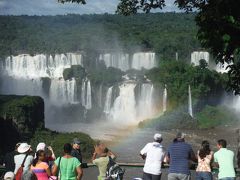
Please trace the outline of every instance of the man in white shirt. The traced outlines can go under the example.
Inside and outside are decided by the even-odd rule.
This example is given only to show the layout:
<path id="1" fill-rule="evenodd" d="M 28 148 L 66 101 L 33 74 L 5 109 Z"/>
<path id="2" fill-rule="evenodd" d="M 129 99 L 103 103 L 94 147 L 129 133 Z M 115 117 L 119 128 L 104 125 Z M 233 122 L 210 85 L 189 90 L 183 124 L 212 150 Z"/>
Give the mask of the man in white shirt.
<path id="1" fill-rule="evenodd" d="M 156 141 L 146 144 L 145 146 L 140 152 L 141 157 L 144 159 L 145 159 L 145 164 L 143 170 L 143 180 L 160 180 L 161 178 L 161 169 L 162 163 L 164 159 L 165 155 L 165 150 L 162 145 L 161 143 L 162 141 L 162 135 L 157 133 L 157 134 L 154 135 L 154 140 Z"/>

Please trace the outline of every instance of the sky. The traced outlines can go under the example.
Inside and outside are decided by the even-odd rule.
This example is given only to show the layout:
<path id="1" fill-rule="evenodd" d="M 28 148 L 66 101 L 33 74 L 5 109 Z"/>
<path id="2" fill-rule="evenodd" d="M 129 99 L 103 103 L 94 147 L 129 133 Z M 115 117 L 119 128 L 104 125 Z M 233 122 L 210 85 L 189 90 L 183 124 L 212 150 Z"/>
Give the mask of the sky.
<path id="1" fill-rule="evenodd" d="M 63 3 L 58 3 L 57 0 L 0 0 L 0 15 L 52 15 L 75 14 L 100 14 L 107 13 L 111 14 L 115 13 L 119 0 L 87 0 L 87 4 L 83 5 L 75 3 L 69 3 L 61 4 Z M 180 11 L 173 4 L 173 0 L 166 0 L 166 7 L 161 11 L 159 10 L 158 12 Z"/>

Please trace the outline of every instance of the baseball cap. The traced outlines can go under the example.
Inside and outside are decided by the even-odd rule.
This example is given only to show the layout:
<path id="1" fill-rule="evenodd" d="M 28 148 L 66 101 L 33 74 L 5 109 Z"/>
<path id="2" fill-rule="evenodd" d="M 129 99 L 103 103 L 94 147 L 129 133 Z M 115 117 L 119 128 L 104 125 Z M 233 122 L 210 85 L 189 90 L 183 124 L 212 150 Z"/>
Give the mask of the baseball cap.
<path id="1" fill-rule="evenodd" d="M 162 135 L 158 133 L 157 132 L 154 136 L 154 140 L 157 140 L 155 141 L 160 140 L 162 139 Z"/>
<path id="2" fill-rule="evenodd" d="M 81 142 L 78 138 L 74 138 L 73 140 L 73 144 L 80 144 Z"/>

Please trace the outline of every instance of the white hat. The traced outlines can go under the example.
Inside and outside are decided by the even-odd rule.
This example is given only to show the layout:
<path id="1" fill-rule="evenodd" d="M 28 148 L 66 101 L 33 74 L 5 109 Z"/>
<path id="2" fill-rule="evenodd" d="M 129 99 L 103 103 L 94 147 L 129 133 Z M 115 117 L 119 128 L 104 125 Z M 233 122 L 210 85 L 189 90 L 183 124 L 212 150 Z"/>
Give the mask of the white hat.
<path id="1" fill-rule="evenodd" d="M 158 133 L 157 132 L 154 136 L 154 140 L 157 140 L 155 141 L 160 140 L 162 139 L 162 135 Z"/>
<path id="2" fill-rule="evenodd" d="M 38 144 L 36 149 L 36 153 L 38 150 L 44 150 L 45 152 L 46 148 L 46 144 L 42 142 Z"/>
<path id="3" fill-rule="evenodd" d="M 21 143 L 17 150 L 19 153 L 24 153 L 28 151 L 30 149 L 31 145 L 29 145 L 26 143 Z"/>
<path id="4" fill-rule="evenodd" d="M 10 171 L 8 172 L 6 172 L 4 176 L 4 180 L 13 180 L 14 178 L 14 173 Z"/>

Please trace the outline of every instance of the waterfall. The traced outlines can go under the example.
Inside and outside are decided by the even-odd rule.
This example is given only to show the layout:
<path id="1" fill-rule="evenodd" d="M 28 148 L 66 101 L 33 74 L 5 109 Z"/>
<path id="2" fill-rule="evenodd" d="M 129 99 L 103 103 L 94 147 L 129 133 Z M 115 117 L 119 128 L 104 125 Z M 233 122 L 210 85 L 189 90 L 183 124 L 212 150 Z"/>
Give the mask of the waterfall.
<path id="1" fill-rule="evenodd" d="M 91 85 L 90 80 L 86 79 L 82 81 L 82 87 L 81 96 L 81 100 L 82 106 L 83 106 L 87 109 L 91 109 L 92 107 L 91 89 Z"/>
<path id="2" fill-rule="evenodd" d="M 110 112 L 112 100 L 112 92 L 113 86 L 109 88 L 108 89 L 106 96 L 106 99 L 104 107 L 104 113 L 109 114 Z"/>
<path id="3" fill-rule="evenodd" d="M 134 53 L 133 56 L 131 68 L 134 69 L 136 69 L 141 70 L 142 68 L 149 69 L 150 69 L 156 66 L 155 57 L 155 53 L 151 52 L 142 52 L 138 53 Z"/>
<path id="4" fill-rule="evenodd" d="M 154 89 L 152 84 L 148 83 L 143 83 L 141 86 L 141 90 L 139 99 L 139 103 L 137 109 L 138 114 L 137 115 L 138 119 L 142 119 L 141 120 L 151 117 L 153 114 L 154 107 L 153 102 L 153 91 Z"/>
<path id="5" fill-rule="evenodd" d="M 191 53 L 191 63 L 195 65 L 195 66 L 199 65 L 199 61 L 202 59 L 204 59 L 209 65 L 209 53 L 204 51 L 195 51 Z"/>
<path id="6" fill-rule="evenodd" d="M 63 73 L 64 69 L 69 68 L 73 65 L 82 65 L 82 56 L 79 54 L 77 54 L 70 53 L 66 56 L 65 54 L 56 54 L 54 58 L 50 55 L 50 56 L 42 54 L 34 55 L 36 56 L 31 56 L 27 54 L 23 54 L 16 56 L 10 56 L 5 59 L 5 71 L 6 75 L 14 77 L 22 78 L 26 78 L 33 79 L 43 77 L 56 78 L 63 77 Z"/>
<path id="7" fill-rule="evenodd" d="M 228 66 L 232 64 L 233 63 L 229 63 L 229 64 L 225 62 L 223 63 L 225 64 L 219 63 L 217 64 L 215 68 L 216 71 L 222 73 L 227 73 L 230 69 L 226 67 Z"/>
<path id="8" fill-rule="evenodd" d="M 129 62 L 129 56 L 128 54 L 118 53 L 111 54 L 107 53 L 108 54 L 100 54 L 99 59 L 104 61 L 104 62 L 107 68 L 108 67 L 113 67 L 123 70 L 121 71 L 125 71 L 129 69 L 130 69 Z"/>
<path id="9" fill-rule="evenodd" d="M 193 117 L 192 103 L 191 89 L 190 85 L 189 84 L 188 91 L 188 96 L 189 94 L 188 103 L 188 112 L 191 117 Z"/>
<path id="10" fill-rule="evenodd" d="M 167 89 L 166 84 L 164 89 L 163 96 L 163 112 L 166 112 L 167 108 Z"/>
<path id="11" fill-rule="evenodd" d="M 76 82 L 74 78 L 71 80 L 64 81 L 64 79 L 53 79 L 51 80 L 50 93 L 50 102 L 57 106 L 59 106 L 69 104 L 74 104 L 78 103 L 76 99 Z"/>
<path id="12" fill-rule="evenodd" d="M 135 106 L 136 106 L 135 96 L 134 89 L 136 85 L 137 84 L 133 83 L 126 82 L 119 86 L 120 92 L 119 96 L 116 98 L 113 104 L 113 107 L 111 108 L 110 115 L 111 120 L 119 122 L 127 123 L 132 122 L 136 120 L 136 110 Z"/>

